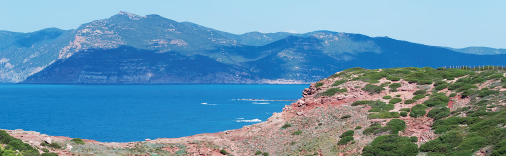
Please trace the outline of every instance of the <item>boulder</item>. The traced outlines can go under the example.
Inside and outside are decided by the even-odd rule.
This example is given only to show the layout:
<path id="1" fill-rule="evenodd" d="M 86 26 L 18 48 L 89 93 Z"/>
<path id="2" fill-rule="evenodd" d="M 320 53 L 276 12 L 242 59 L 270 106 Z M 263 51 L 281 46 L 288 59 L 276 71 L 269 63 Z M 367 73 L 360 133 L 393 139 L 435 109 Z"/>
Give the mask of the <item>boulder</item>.
<path id="1" fill-rule="evenodd" d="M 44 142 L 48 144 L 51 144 L 51 139 L 52 138 L 48 137 L 44 139 Z"/>

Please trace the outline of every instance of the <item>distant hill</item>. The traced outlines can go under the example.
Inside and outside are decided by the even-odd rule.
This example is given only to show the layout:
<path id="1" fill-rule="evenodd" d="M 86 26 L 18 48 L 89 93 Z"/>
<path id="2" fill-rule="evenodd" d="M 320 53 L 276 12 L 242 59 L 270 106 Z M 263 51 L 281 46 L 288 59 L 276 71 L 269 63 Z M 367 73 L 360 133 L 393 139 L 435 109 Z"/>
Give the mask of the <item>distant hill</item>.
<path id="1" fill-rule="evenodd" d="M 318 31 L 302 34 L 294 34 L 285 32 L 273 33 L 252 32 L 238 35 L 216 30 L 188 22 L 178 22 L 156 15 L 141 16 L 125 12 L 121 12 L 107 19 L 93 21 L 73 30 L 63 30 L 51 28 L 29 33 L 20 33 L 0 31 L 0 82 L 47 83 L 307 83 L 317 81 L 340 70 L 353 67 L 374 68 L 383 68 L 413 66 L 420 67 L 428 66 L 433 67 L 456 65 L 500 65 L 506 58 L 505 54 L 483 55 L 474 55 L 483 53 L 423 45 L 384 37 L 369 37 L 364 35 L 326 31 Z"/>

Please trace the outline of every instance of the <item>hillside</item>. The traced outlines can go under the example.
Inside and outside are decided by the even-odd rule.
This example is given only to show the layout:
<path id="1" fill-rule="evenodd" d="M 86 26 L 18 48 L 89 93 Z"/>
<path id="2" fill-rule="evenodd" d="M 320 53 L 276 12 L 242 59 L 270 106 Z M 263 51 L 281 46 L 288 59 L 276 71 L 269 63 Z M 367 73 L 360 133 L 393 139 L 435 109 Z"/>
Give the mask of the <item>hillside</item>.
<path id="1" fill-rule="evenodd" d="M 180 138 L 162 138 L 141 142 L 119 143 L 101 143 L 87 139 L 85 144 L 72 143 L 71 138 L 50 136 L 54 143 L 67 146 L 65 150 L 46 147 L 51 151 L 62 154 L 97 155 L 129 154 L 190 155 L 348 155 L 461 155 L 504 155 L 506 151 L 506 109 L 506 69 L 496 67 L 452 69 L 427 67 L 423 68 L 410 67 L 368 70 L 361 68 L 351 68 L 338 72 L 311 85 L 302 92 L 302 98 L 286 107 L 279 113 L 275 113 L 267 121 L 238 129 L 210 134 L 201 134 Z M 16 134 L 11 132 L 12 136 L 29 142 L 34 146 L 42 148 L 39 142 L 48 136 L 37 134 Z"/>
<path id="2" fill-rule="evenodd" d="M 301 34 L 295 34 L 283 32 L 275 33 L 267 33 L 253 32 L 237 35 L 187 22 L 178 22 L 156 15 L 141 16 L 125 12 L 121 12 L 109 18 L 86 23 L 73 30 L 63 30 L 51 28 L 29 33 L 21 33 L 0 31 L 0 82 L 9 83 L 69 83 L 94 84 L 111 83 L 115 84 L 150 83 L 306 83 L 315 82 L 335 72 L 354 67 L 368 68 L 419 67 L 434 67 L 465 65 L 471 66 L 486 65 L 503 65 L 506 55 L 499 50 L 490 48 L 486 50 L 455 49 L 418 44 L 384 37 L 371 37 L 359 34 L 325 31 L 317 31 Z"/>

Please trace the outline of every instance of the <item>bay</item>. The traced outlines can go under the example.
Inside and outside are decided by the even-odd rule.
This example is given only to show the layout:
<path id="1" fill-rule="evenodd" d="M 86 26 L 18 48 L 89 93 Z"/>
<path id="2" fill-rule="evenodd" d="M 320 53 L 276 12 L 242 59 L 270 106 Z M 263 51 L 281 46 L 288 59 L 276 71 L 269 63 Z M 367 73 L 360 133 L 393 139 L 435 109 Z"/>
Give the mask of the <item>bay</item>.
<path id="1" fill-rule="evenodd" d="M 260 120 L 264 121 L 275 112 L 281 112 L 283 107 L 294 101 L 267 101 L 271 100 L 295 100 L 300 98 L 303 89 L 310 86 L 306 84 L 300 85 L 216 85 L 212 84 L 170 85 L 54 85 L 32 84 L 0 84 L 0 129 L 19 129 L 35 131 L 54 136 L 67 136 L 73 138 L 91 139 L 104 142 L 121 142 L 140 141 L 147 139 L 183 137 L 203 133 L 212 133 L 239 128 L 256 123 Z M 266 99 L 263 101 L 250 101 L 237 99 Z"/>

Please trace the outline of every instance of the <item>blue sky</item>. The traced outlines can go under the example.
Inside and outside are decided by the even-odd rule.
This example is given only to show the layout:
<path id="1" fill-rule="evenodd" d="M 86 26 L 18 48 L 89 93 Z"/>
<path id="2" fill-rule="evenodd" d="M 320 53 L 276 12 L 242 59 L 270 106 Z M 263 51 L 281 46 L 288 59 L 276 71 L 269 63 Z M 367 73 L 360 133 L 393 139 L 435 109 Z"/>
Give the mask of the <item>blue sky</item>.
<path id="1" fill-rule="evenodd" d="M 506 8 L 506 1 L 494 0 L 485 1 L 447 0 L 402 1 L 356 0 L 352 1 L 322 0 L 305 1 L 291 0 L 212 0 L 191 0 L 165 1 L 145 0 L 140 1 L 126 0 L 87 0 L 83 1 L 61 0 L 50 0 L 46 1 L 32 0 L 0 0 L 0 30 L 4 30 L 20 32 L 30 32 L 50 27 L 54 27 L 62 29 L 75 29 L 80 25 L 94 20 L 107 18 L 116 14 L 120 11 L 124 11 L 140 15 L 157 14 L 180 22 L 187 21 L 208 27 L 237 34 L 254 31 L 267 32 L 285 31 L 303 33 L 318 30 L 327 30 L 341 32 L 364 34 L 370 36 L 386 36 L 396 39 L 430 45 L 458 48 L 473 46 L 483 46 L 497 48 L 506 48 L 505 40 L 506 32 Z"/>

